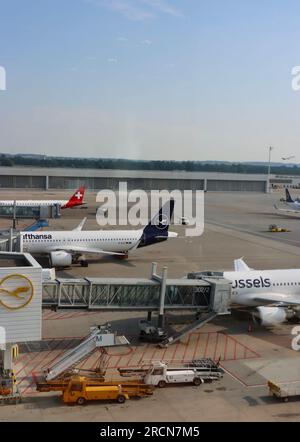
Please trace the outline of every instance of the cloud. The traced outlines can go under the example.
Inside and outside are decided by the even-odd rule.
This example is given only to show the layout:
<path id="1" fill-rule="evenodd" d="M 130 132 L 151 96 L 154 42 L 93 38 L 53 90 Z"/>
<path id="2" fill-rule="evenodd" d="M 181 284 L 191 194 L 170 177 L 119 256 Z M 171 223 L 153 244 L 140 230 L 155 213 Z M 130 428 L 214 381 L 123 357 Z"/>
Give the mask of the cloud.
<path id="1" fill-rule="evenodd" d="M 122 42 L 128 42 L 128 39 L 124 37 L 119 37 L 118 36 L 117 41 Z"/>
<path id="2" fill-rule="evenodd" d="M 119 61 L 115 58 L 109 58 L 108 61 L 110 63 L 116 63 Z"/>
<path id="3" fill-rule="evenodd" d="M 173 7 L 165 0 L 84 0 L 85 2 L 104 7 L 109 10 L 113 11 L 122 15 L 128 19 L 135 21 L 141 21 L 152 18 L 156 17 L 160 13 L 176 16 L 182 16 L 182 13 L 178 9 Z"/>
<path id="4" fill-rule="evenodd" d="M 180 16 L 182 16 L 182 13 L 176 8 L 170 5 L 167 1 L 163 0 L 140 0 L 143 4 L 147 5 L 163 13 L 179 17 Z"/>
<path id="5" fill-rule="evenodd" d="M 151 18 L 155 15 L 150 11 L 140 6 L 141 2 L 138 0 L 85 0 L 89 3 L 95 4 L 106 8 L 118 13 L 131 20 L 136 21 L 142 21 L 146 19 Z"/>
<path id="6" fill-rule="evenodd" d="M 146 39 L 142 41 L 142 44 L 147 45 L 151 45 L 152 43 L 152 41 L 148 39 Z"/>

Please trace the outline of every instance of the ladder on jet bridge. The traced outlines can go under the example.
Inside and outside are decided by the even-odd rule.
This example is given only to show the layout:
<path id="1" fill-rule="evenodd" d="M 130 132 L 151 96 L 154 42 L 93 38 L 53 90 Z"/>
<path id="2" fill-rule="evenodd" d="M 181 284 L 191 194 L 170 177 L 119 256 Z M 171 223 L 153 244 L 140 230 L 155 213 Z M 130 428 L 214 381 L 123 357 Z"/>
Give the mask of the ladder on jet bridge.
<path id="1" fill-rule="evenodd" d="M 212 320 L 217 316 L 218 316 L 218 313 L 214 312 L 213 312 L 190 324 L 182 330 L 174 335 L 167 338 L 158 345 L 161 347 L 166 347 L 171 344 L 173 344 L 184 338 L 186 335 L 203 326 L 207 323 Z"/>
<path id="2" fill-rule="evenodd" d="M 53 366 L 48 369 L 45 377 L 48 382 L 57 378 L 65 372 L 77 366 L 81 362 L 86 359 L 97 349 L 107 347 L 128 345 L 129 343 L 125 336 L 116 336 L 116 334 L 111 332 L 103 326 L 99 326 L 91 329 L 90 335 L 74 348 L 66 352 Z"/>

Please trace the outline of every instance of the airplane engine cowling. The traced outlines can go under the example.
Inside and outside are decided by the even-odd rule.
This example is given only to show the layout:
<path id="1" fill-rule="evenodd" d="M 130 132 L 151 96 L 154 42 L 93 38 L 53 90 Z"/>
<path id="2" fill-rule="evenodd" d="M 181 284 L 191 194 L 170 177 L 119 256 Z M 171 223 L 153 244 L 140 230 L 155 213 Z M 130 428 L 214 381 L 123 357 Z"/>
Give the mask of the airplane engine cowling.
<path id="1" fill-rule="evenodd" d="M 72 256 L 70 253 L 63 251 L 56 251 L 50 253 L 50 257 L 51 263 L 53 267 L 66 267 L 71 266 L 72 262 Z"/>
<path id="2" fill-rule="evenodd" d="M 284 308 L 278 307 L 271 307 L 259 306 L 261 307 L 257 307 L 254 316 L 259 319 L 260 323 L 264 326 L 269 326 L 283 323 L 284 322 L 288 319 L 287 314 Z"/>

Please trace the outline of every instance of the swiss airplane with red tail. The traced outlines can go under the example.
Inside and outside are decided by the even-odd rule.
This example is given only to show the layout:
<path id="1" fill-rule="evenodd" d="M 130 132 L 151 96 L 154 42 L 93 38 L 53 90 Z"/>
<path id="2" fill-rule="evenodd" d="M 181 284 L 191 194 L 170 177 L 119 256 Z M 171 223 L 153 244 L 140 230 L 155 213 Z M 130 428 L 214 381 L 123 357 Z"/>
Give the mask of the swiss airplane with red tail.
<path id="1" fill-rule="evenodd" d="M 81 186 L 70 198 L 69 200 L 0 200 L 0 207 L 27 207 L 48 206 L 52 206 L 56 204 L 60 206 L 61 209 L 69 208 L 73 208 L 79 206 L 86 205 L 83 201 L 85 191 L 85 187 Z"/>

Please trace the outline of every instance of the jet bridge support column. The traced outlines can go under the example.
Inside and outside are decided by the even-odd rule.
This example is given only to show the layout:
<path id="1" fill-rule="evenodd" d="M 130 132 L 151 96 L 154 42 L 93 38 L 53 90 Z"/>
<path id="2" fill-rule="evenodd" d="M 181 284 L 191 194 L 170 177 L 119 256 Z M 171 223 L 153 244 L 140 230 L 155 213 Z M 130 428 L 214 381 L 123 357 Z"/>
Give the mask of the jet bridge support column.
<path id="1" fill-rule="evenodd" d="M 161 280 L 160 299 L 160 304 L 158 322 L 158 326 L 159 328 L 163 328 L 164 327 L 165 317 L 164 319 L 165 301 L 166 287 L 167 271 L 167 267 L 164 267 L 163 270 Z"/>
<path id="2" fill-rule="evenodd" d="M 151 278 L 159 282 L 160 284 L 160 291 L 159 306 L 158 327 L 163 329 L 165 320 L 164 316 L 165 306 L 166 282 L 167 278 L 167 272 L 168 268 L 167 267 L 163 267 L 162 276 L 160 276 L 156 273 L 157 269 L 157 264 L 156 262 L 152 262 Z M 150 316 L 148 312 L 148 316 L 147 320 L 151 322 L 151 313 L 150 311 Z"/>

